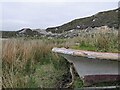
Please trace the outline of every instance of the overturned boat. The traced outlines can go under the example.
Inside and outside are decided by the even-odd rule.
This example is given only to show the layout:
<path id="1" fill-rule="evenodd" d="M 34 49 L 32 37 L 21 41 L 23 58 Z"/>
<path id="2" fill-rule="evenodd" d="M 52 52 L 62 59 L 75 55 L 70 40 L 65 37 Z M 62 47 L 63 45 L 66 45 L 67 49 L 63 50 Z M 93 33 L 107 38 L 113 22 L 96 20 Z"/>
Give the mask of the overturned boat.
<path id="1" fill-rule="evenodd" d="M 85 86 L 88 86 L 92 84 L 103 82 L 111 82 L 120 81 L 120 73 L 119 75 L 120 60 L 118 58 L 118 53 L 110 53 L 96 52 L 90 51 L 78 50 L 62 48 L 53 48 L 52 51 L 62 56 L 66 59 L 71 63 L 73 63 L 74 66 L 79 75 L 83 81 Z"/>

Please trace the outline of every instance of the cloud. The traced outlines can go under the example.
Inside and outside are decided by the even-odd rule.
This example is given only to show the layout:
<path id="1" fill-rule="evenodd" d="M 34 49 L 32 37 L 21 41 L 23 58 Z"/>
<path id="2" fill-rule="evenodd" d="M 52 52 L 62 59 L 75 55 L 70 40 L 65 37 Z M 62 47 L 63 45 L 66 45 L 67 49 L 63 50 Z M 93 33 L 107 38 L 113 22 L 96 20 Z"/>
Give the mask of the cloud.
<path id="1" fill-rule="evenodd" d="M 85 1 L 81 0 L 1 0 L 1 2 L 119 2 L 119 0 L 91 0 L 87 1 L 89 0 L 83 0 Z"/>
<path id="2" fill-rule="evenodd" d="M 118 4 L 115 2 L 108 3 L 102 2 L 101 3 L 97 2 L 60 2 L 62 3 L 54 2 L 39 2 L 41 3 L 29 2 L 30 3 L 26 2 L 4 2 L 6 3 L 2 3 L 2 12 L 3 18 L 2 16 L 3 24 L 3 30 L 18 30 L 25 27 L 36 28 L 46 28 L 52 26 L 56 26 L 61 25 L 70 21 L 77 18 L 80 18 L 89 16 L 101 11 L 113 9 L 118 7 Z"/>

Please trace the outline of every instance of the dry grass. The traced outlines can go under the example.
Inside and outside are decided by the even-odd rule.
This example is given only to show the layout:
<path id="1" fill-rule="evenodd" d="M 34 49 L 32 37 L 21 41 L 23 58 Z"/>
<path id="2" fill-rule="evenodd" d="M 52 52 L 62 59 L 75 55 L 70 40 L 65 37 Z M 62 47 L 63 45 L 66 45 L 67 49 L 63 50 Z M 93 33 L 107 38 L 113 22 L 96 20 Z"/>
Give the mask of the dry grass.
<path id="1" fill-rule="evenodd" d="M 58 76 L 62 76 L 64 70 L 64 73 L 66 69 L 65 60 L 61 60 L 64 62 L 59 61 L 64 58 L 62 58 L 52 53 L 51 50 L 52 48 L 57 46 L 58 47 L 70 47 L 78 49 L 83 49 L 99 51 L 108 52 L 118 52 L 118 32 L 109 30 L 109 32 L 102 30 L 102 32 L 98 31 L 94 32 L 81 32 L 80 36 L 70 39 L 55 39 L 49 40 L 45 39 L 39 40 L 41 39 L 35 40 L 31 40 L 17 39 L 3 40 L 2 43 L 2 61 L 3 81 L 2 86 L 5 88 L 19 88 L 24 87 L 22 88 L 29 87 L 34 87 L 43 86 L 41 85 L 37 85 L 35 76 L 34 78 L 31 76 L 34 76 L 36 72 L 36 67 L 37 69 L 38 65 L 46 65 L 47 67 L 47 64 L 52 65 L 56 68 L 58 73 L 54 74 L 54 72 L 52 72 L 53 74 Z M 61 63 L 63 68 L 62 72 L 58 70 L 61 68 Z M 48 86 L 51 85 L 51 81 L 49 80 L 49 83 L 47 83 Z M 44 87 L 46 82 L 42 82 Z M 43 73 L 47 73 L 45 72 L 43 70 Z M 36 78 L 40 80 L 42 80 L 38 78 L 38 77 Z M 47 76 L 47 81 L 49 78 Z M 76 45 L 74 44 L 79 43 Z M 78 87 L 80 86 L 78 85 L 77 85 Z M 56 79 L 51 79 L 54 80 Z"/>
<path id="2" fill-rule="evenodd" d="M 51 49 L 57 44 L 53 43 L 49 43 L 45 41 L 41 40 L 19 40 L 14 39 L 10 40 L 7 40 L 3 41 L 2 46 L 3 46 L 2 53 L 2 61 L 3 77 L 3 86 L 4 88 L 9 87 L 9 88 L 24 87 L 29 87 L 27 83 L 30 83 L 29 80 L 30 79 L 25 77 L 30 77 L 31 79 L 31 75 L 34 74 L 36 67 L 37 63 L 40 63 L 38 64 L 43 65 L 48 63 L 52 63 L 52 60 L 56 61 L 59 57 L 55 55 L 51 52 Z M 60 42 L 57 46 L 61 46 Z"/>
<path id="3" fill-rule="evenodd" d="M 119 41 L 118 36 L 118 31 L 116 30 L 112 30 L 110 29 L 108 33 L 108 30 L 101 30 L 103 31 L 98 30 L 91 32 L 93 31 L 89 32 L 86 32 L 84 31 L 80 33 L 80 36 L 74 38 L 70 41 L 74 41 L 74 43 L 78 43 L 78 44 L 76 47 L 75 45 L 70 48 L 81 49 L 90 50 L 102 52 L 119 52 L 118 47 L 119 42 L 118 39 Z"/>

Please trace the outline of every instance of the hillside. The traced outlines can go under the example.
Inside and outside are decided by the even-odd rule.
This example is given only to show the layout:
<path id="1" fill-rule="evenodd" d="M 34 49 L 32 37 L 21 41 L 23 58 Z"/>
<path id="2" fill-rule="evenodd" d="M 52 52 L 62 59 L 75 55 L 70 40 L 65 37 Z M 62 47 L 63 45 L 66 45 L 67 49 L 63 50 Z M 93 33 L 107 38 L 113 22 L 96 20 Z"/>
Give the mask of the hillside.
<path id="1" fill-rule="evenodd" d="M 2 31 L 2 36 L 3 38 L 18 37 L 42 37 L 55 38 L 53 37 L 58 38 L 71 38 L 77 36 L 79 35 L 77 34 L 82 33 L 79 31 L 84 30 L 86 30 L 91 32 L 91 30 L 98 30 L 95 28 L 104 27 L 102 26 L 107 26 L 107 27 L 112 29 L 113 28 L 117 29 L 119 28 L 118 13 L 119 9 L 114 9 L 116 10 L 112 10 L 101 12 L 98 13 L 89 17 L 82 18 L 73 20 L 73 21 L 67 23 L 60 26 L 52 27 L 47 28 L 46 30 L 44 29 L 36 29 L 24 28 L 20 30 L 16 31 Z"/>
<path id="2" fill-rule="evenodd" d="M 60 26 L 54 27 L 50 27 L 46 29 L 47 32 L 51 31 L 53 33 L 61 33 L 65 31 L 68 31 L 74 29 L 85 29 L 90 27 L 94 28 L 95 27 L 107 26 L 111 28 L 114 27 L 114 28 L 118 28 L 118 22 L 119 24 L 118 19 L 118 9 L 114 9 L 116 10 L 112 10 L 101 12 L 98 13 L 89 17 L 82 18 L 73 20 L 73 21 L 67 23 Z"/>
<path id="3" fill-rule="evenodd" d="M 27 37 L 32 36 L 30 37 L 39 36 L 41 35 L 41 33 L 35 30 L 33 30 L 29 28 L 23 28 L 23 29 L 16 31 L 2 31 L 2 37 L 5 38 L 18 37 L 23 37 L 23 36 Z M 40 29 L 39 28 L 39 30 L 40 30 Z"/>

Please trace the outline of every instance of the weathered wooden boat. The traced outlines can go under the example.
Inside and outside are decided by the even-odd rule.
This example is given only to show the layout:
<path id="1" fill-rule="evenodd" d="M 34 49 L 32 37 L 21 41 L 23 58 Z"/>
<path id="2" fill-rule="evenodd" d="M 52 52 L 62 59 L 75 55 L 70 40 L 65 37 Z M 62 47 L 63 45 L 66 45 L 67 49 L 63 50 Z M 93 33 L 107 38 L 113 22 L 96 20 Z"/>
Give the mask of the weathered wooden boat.
<path id="1" fill-rule="evenodd" d="M 52 51 L 62 56 L 66 59 L 71 63 L 73 63 L 74 66 L 79 75 L 83 81 L 85 86 L 88 86 L 92 84 L 103 82 L 109 82 L 120 81 L 120 76 L 119 72 L 120 60 L 118 58 L 118 53 L 110 53 L 96 52 L 90 51 L 78 50 L 62 48 L 53 48 Z"/>

